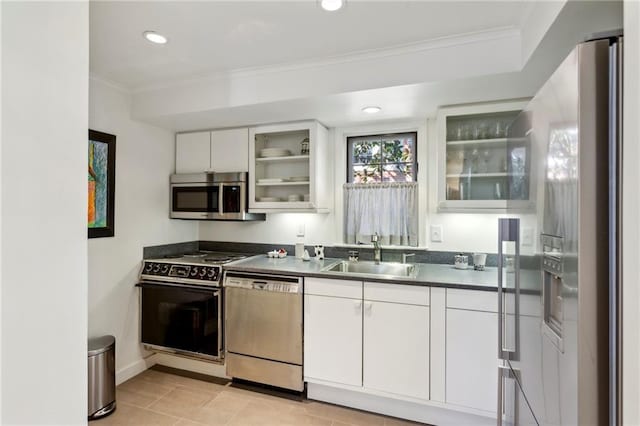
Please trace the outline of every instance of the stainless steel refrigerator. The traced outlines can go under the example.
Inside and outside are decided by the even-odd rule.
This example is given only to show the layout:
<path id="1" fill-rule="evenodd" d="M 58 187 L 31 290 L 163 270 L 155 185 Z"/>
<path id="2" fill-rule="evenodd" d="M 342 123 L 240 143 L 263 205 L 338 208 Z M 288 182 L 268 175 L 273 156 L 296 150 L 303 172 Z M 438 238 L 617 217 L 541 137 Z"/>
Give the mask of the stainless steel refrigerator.
<path id="1" fill-rule="evenodd" d="M 531 210 L 516 210 L 514 202 L 510 213 L 518 213 L 520 218 L 499 219 L 499 273 L 498 424 L 539 425 L 595 425 L 618 424 L 619 403 L 619 285 L 618 281 L 619 247 L 619 183 L 622 37 L 609 37 L 578 44 L 511 126 L 508 142 L 516 142 L 526 149 L 506 151 L 509 158 L 509 190 L 520 197 L 531 199 Z M 522 235 L 525 221 L 538 235 L 524 247 Z"/>

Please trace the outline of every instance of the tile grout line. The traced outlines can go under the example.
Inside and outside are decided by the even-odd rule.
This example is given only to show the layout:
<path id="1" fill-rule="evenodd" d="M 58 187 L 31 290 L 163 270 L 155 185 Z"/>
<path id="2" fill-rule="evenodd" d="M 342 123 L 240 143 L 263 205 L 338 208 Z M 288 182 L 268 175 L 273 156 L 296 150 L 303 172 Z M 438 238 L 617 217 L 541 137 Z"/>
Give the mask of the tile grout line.
<path id="1" fill-rule="evenodd" d="M 155 400 L 149 404 L 145 407 L 143 408 L 150 408 L 151 406 L 152 405 L 159 401 L 166 396 L 167 396 L 177 388 L 175 386 L 165 393 L 161 395 Z M 151 410 L 149 411 L 154 411 L 152 410 Z"/>

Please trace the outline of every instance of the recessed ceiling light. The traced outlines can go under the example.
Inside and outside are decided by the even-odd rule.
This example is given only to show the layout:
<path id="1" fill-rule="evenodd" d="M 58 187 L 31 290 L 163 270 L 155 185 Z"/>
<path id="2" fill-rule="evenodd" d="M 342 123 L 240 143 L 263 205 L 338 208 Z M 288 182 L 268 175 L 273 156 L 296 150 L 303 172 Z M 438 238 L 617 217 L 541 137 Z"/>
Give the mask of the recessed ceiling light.
<path id="1" fill-rule="evenodd" d="M 168 40 L 166 37 L 153 31 L 144 31 L 143 36 L 149 41 L 156 44 L 166 44 Z"/>
<path id="2" fill-rule="evenodd" d="M 377 113 L 381 111 L 381 107 L 377 106 L 367 106 L 363 108 L 362 107 L 362 111 L 366 113 L 371 114 Z"/>
<path id="3" fill-rule="evenodd" d="M 344 4 L 344 0 L 321 0 L 320 4 L 323 9 L 327 11 L 336 11 L 342 8 Z"/>

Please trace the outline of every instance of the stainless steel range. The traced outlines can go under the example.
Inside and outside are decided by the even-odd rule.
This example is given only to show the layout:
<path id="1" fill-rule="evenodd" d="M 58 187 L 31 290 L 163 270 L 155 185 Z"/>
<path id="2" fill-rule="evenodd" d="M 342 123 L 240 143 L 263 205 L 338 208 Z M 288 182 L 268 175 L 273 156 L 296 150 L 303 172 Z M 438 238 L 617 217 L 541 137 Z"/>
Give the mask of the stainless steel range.
<path id="1" fill-rule="evenodd" d="M 140 274 L 140 280 L 160 281 L 170 283 L 203 285 L 210 286 L 219 286 L 222 278 L 222 265 L 234 261 L 242 259 L 247 257 L 247 255 L 237 253 L 221 252 L 213 252 L 200 251 L 173 256 L 167 256 L 163 258 L 153 259 L 147 259 L 143 261 L 143 267 Z"/>
<path id="2" fill-rule="evenodd" d="M 147 349 L 172 353 L 219 362 L 223 361 L 222 289 L 221 284 L 224 264 L 245 258 L 247 255 L 236 253 L 201 251 L 174 256 L 143 260 L 138 286 L 141 290 L 141 342 Z"/>

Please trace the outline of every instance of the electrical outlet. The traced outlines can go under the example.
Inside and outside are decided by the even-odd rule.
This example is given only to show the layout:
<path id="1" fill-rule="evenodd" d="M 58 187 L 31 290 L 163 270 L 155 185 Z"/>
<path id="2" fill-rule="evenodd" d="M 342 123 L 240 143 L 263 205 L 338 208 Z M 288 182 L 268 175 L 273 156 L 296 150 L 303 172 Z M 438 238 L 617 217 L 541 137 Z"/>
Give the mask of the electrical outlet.
<path id="1" fill-rule="evenodd" d="M 304 223 L 300 223 L 299 225 L 298 223 L 297 237 L 304 237 L 305 235 L 305 225 Z"/>
<path id="2" fill-rule="evenodd" d="M 442 225 L 431 225 L 430 228 L 430 238 L 431 242 L 443 242 L 443 229 Z"/>
<path id="3" fill-rule="evenodd" d="M 532 246 L 533 244 L 533 229 L 530 227 L 524 227 L 522 230 L 522 246 Z"/>

